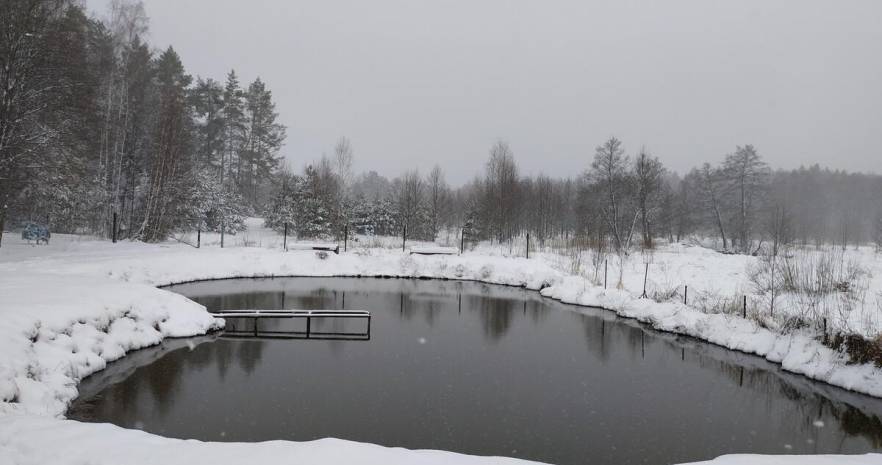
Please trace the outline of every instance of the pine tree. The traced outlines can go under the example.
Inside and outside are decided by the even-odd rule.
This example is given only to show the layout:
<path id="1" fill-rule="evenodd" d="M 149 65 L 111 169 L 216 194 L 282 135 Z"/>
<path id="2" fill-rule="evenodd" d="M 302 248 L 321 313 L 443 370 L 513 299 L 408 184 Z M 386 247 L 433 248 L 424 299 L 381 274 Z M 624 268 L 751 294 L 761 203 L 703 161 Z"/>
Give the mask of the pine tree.
<path id="1" fill-rule="evenodd" d="M 224 137 L 223 136 L 225 124 L 223 109 L 224 103 L 223 98 L 224 90 L 219 83 L 210 78 L 205 80 L 197 77 L 197 82 L 192 92 L 192 103 L 195 114 L 198 118 L 197 129 L 198 144 L 197 149 L 197 161 L 200 166 L 214 168 L 220 180 L 221 172 L 221 158 L 223 154 Z"/>
<path id="2" fill-rule="evenodd" d="M 244 168 L 245 178 L 240 175 L 239 181 L 247 199 L 255 206 L 258 202 L 258 184 L 269 176 L 278 166 L 280 162 L 280 158 L 278 154 L 286 135 L 286 127 L 276 122 L 277 115 L 271 93 L 259 77 L 250 85 L 245 95 L 248 133 L 246 149 L 240 154 L 240 172 Z"/>
<path id="3" fill-rule="evenodd" d="M 220 166 L 220 182 L 224 185 L 233 173 L 233 167 L 238 168 L 235 172 L 237 184 L 239 171 L 241 167 L 240 155 L 245 148 L 246 140 L 246 123 L 244 111 L 243 92 L 240 86 L 235 71 L 231 70 L 227 76 L 223 94 L 223 105 L 222 109 L 223 119 L 223 149 Z"/>
<path id="4" fill-rule="evenodd" d="M 270 199 L 268 208 L 264 214 L 265 220 L 265 226 L 281 232 L 286 224 L 293 225 L 295 222 L 295 206 L 302 194 L 303 183 L 299 176 L 284 170 L 273 177 L 273 189 Z"/>
<path id="5" fill-rule="evenodd" d="M 245 210 L 241 196 L 234 190 L 224 189 L 214 171 L 213 167 L 203 167 L 195 173 L 195 177 L 187 185 L 187 200 L 180 209 L 184 221 L 180 226 L 185 226 L 192 230 L 196 229 L 219 232 L 223 229 L 224 233 L 234 233 L 245 229 L 244 216 Z"/>
<path id="6" fill-rule="evenodd" d="M 148 191 L 139 235 L 144 241 L 163 241 L 171 231 L 176 222 L 181 220 L 176 209 L 181 207 L 181 200 L 186 198 L 184 192 L 188 176 L 192 175 L 193 157 L 189 156 L 191 148 L 192 126 L 192 112 L 187 101 L 187 88 L 193 80 L 185 72 L 179 56 L 171 46 L 157 60 L 157 81 L 159 96 L 159 110 L 153 145 L 153 157 L 150 164 Z"/>

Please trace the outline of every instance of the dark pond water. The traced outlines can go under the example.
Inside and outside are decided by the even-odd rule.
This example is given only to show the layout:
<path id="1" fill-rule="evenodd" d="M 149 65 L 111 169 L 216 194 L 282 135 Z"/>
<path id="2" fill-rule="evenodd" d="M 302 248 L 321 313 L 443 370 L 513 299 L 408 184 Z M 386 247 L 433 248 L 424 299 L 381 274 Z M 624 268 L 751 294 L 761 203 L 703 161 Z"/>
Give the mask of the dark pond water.
<path id="1" fill-rule="evenodd" d="M 440 449 L 479 455 L 502 455 L 561 464 L 661 464 L 708 459 L 726 453 L 861 453 L 880 449 L 882 442 L 882 402 L 787 374 L 761 359 L 684 338 L 658 333 L 603 311 L 566 306 L 521 289 L 456 282 L 361 279 L 296 278 L 205 282 L 169 288 L 205 304 L 210 309 L 363 309 L 372 311 L 370 337 L 359 340 L 247 339 L 220 334 L 196 339 L 167 341 L 160 346 L 134 353 L 81 383 L 81 395 L 68 411 L 71 418 L 112 423 L 173 437 L 220 441 L 303 440 L 331 437 L 417 449 Z M 313 331 L 344 333 L 364 331 L 364 321 L 313 321 Z M 266 330 L 302 329 L 303 323 L 289 321 L 261 322 Z M 229 320 L 247 333 L 249 325 Z"/>

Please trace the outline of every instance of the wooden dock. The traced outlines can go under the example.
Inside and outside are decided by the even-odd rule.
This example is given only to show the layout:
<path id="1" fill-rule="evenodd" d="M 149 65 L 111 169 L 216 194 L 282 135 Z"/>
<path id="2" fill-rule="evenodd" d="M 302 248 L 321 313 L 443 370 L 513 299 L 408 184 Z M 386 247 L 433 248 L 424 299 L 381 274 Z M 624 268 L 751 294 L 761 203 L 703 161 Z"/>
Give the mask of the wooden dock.
<path id="1" fill-rule="evenodd" d="M 321 339 L 358 340 L 370 340 L 371 312 L 362 310 L 223 310 L 209 313 L 214 317 L 228 319 L 249 319 L 253 321 L 252 328 L 239 330 L 235 328 L 224 330 L 224 337 L 251 338 Z M 313 319 L 361 319 L 366 320 L 366 329 L 362 332 L 333 332 L 313 331 L 312 326 Z M 260 329 L 259 323 L 260 319 L 305 319 L 306 325 L 305 331 Z"/>

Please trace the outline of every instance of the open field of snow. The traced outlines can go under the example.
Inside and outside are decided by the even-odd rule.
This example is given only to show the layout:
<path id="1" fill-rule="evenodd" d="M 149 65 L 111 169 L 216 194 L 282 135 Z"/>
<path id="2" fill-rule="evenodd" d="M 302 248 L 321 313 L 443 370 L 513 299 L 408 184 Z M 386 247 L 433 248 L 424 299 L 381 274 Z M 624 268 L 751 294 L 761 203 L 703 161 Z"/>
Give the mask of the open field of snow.
<path id="1" fill-rule="evenodd" d="M 869 365 L 849 365 L 845 356 L 822 345 L 812 329 L 790 331 L 786 335 L 757 321 L 726 313 L 705 313 L 673 299 L 661 302 L 641 298 L 645 266 L 639 254 L 625 263 L 621 289 L 613 289 L 617 274 L 610 259 L 610 289 L 595 285 L 594 269 L 574 269 L 572 258 L 552 253 L 535 254 L 532 260 L 509 256 L 508 248 L 483 245 L 461 256 L 412 256 L 391 248 L 350 247 L 349 252 L 320 258 L 312 251 L 282 251 L 280 237 L 252 222 L 251 235 L 257 241 L 227 242 L 228 248 L 212 246 L 212 235 L 203 235 L 201 250 L 174 240 L 164 244 L 116 243 L 58 234 L 49 246 L 29 247 L 8 234 L 0 253 L 0 464 L 5 457 L 12 463 L 182 463 L 212 457 L 216 463 L 273 462 L 279 458 L 298 463 L 334 463 L 354 459 L 366 463 L 516 463 L 510 460 L 469 457 L 441 452 L 406 451 L 336 440 L 303 443 L 217 444 L 173 440 L 107 425 L 88 425 L 60 419 L 76 392 L 77 382 L 127 352 L 159 342 L 162 338 L 202 334 L 223 324 L 211 318 L 200 305 L 154 286 L 203 279 L 285 275 L 426 277 L 477 280 L 489 283 L 523 286 L 564 302 L 608 308 L 666 331 L 694 336 L 726 347 L 763 356 L 790 371 L 860 392 L 882 397 L 882 370 Z M 718 254 L 698 247 L 668 246 L 650 257 L 649 291 L 689 284 L 691 293 L 750 293 L 746 270 L 756 258 Z M 766 463 L 881 463 L 880 456 L 837 458 L 792 459 L 733 456 L 711 462 L 715 464 Z M 879 258 L 854 252 L 870 271 L 866 279 L 874 293 L 881 289 Z"/>

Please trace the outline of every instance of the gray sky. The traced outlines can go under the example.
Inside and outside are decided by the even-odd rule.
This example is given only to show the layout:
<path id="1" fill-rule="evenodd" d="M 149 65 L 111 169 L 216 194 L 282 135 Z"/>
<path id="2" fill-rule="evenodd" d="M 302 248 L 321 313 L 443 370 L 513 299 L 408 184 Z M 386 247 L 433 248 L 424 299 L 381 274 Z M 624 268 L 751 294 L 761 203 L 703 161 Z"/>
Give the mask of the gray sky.
<path id="1" fill-rule="evenodd" d="M 607 0 L 514 1 L 494 0 L 329 0 L 306 2 L 290 0 L 144 0 L 151 23 L 150 42 L 159 49 L 173 44 L 190 73 L 222 80 L 229 68 L 235 68 L 245 84 L 259 74 L 272 89 L 282 123 L 288 125 L 288 140 L 283 152 L 296 168 L 331 151 L 336 138 L 345 134 L 353 142 L 356 171 L 374 169 L 391 177 L 413 167 L 427 172 L 436 161 L 447 171 L 449 181 L 459 184 L 482 170 L 491 144 L 501 137 L 509 142 L 524 173 L 572 176 L 585 170 L 596 146 L 613 134 L 621 139 L 630 155 L 643 146 L 680 173 L 704 161 L 718 161 L 737 146 L 752 142 L 773 166 L 787 168 L 816 163 L 851 170 L 882 172 L 882 0 Z M 86 0 L 91 9 L 103 16 L 108 0 Z"/>

